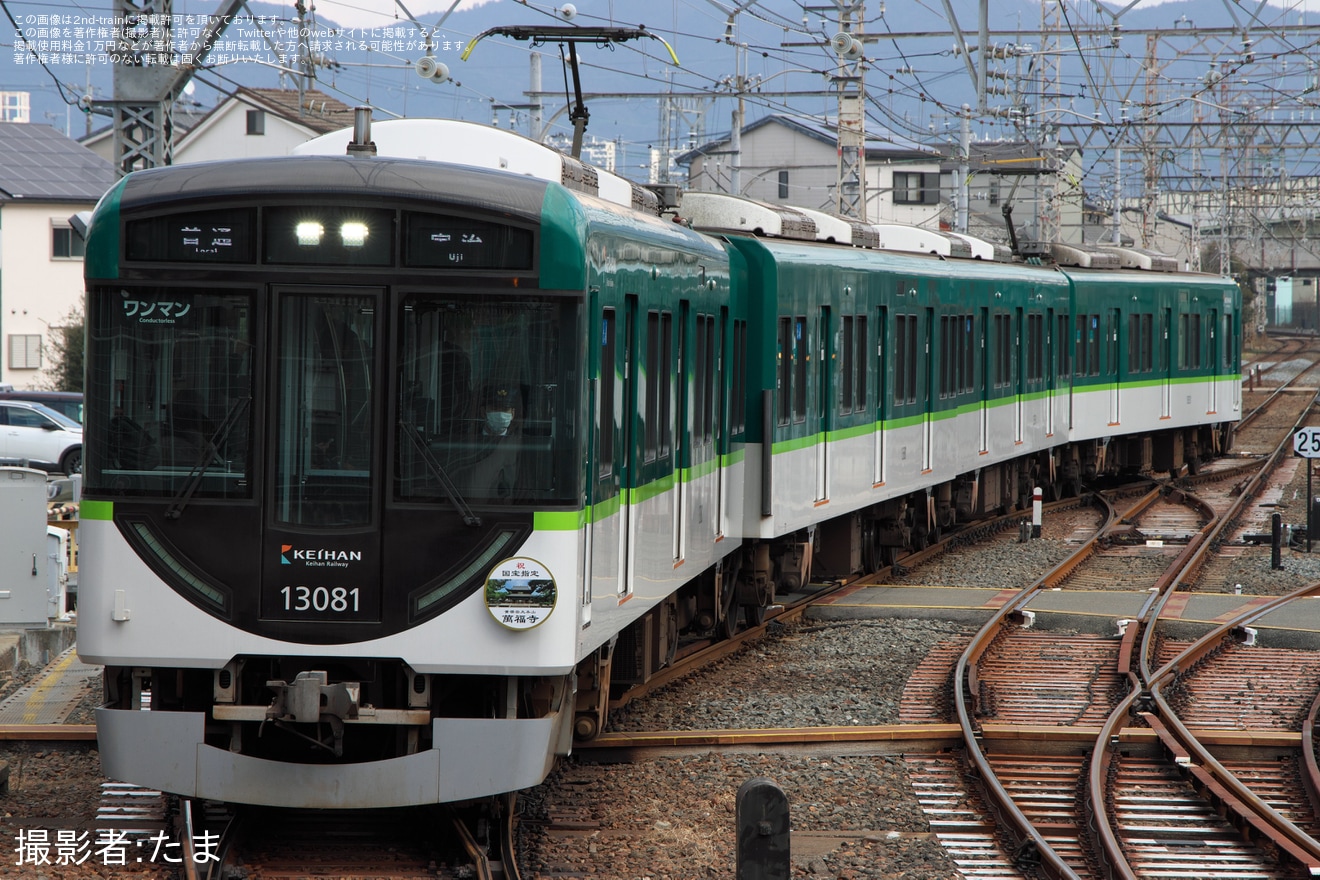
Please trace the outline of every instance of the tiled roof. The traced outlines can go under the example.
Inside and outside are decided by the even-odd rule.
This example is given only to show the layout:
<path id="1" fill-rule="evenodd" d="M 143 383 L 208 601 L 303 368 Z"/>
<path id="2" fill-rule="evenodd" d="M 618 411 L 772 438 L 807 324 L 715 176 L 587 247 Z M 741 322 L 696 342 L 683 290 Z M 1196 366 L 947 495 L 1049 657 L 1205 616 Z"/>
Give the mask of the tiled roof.
<path id="1" fill-rule="evenodd" d="M 24 200 L 43 201 L 96 201 L 116 181 L 113 165 L 48 125 L 27 123 L 0 123 L 0 181 L 0 201 Z"/>
<path id="2" fill-rule="evenodd" d="M 288 119 L 304 125 L 320 134 L 336 131 L 353 125 L 353 109 L 348 105 L 320 91 L 313 89 L 305 90 L 300 97 L 298 90 L 242 87 L 237 91 L 240 100 L 247 99 L 260 104 Z"/>

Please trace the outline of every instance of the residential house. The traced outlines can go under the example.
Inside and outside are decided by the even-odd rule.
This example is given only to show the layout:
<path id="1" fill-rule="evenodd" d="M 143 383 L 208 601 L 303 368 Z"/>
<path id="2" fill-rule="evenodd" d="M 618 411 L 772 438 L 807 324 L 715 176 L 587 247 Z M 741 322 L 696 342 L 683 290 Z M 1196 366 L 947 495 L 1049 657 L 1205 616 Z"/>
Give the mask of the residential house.
<path id="1" fill-rule="evenodd" d="M 1094 243 L 1098 235 L 1096 228 L 1088 224 L 1084 235 L 1084 202 L 1082 154 L 1076 145 L 1062 145 L 1049 156 L 1036 145 L 1023 142 L 997 141 L 973 141 L 970 145 L 968 161 L 968 234 L 996 242 L 1009 244 L 1005 211 L 1008 207 L 1018 239 L 1024 243 L 1037 243 L 1047 238 L 1069 244 Z M 942 162 L 945 228 L 952 228 L 959 163 L 955 147 L 944 146 L 946 157 Z"/>
<path id="2" fill-rule="evenodd" d="M 738 194 L 766 202 L 780 203 L 833 212 L 837 211 L 838 154 L 836 128 L 829 120 L 772 114 L 744 127 L 740 136 Z M 867 218 L 868 222 L 900 223 L 936 228 L 941 208 L 940 154 L 890 132 L 868 131 L 866 136 Z M 675 161 L 688 168 L 688 187 L 694 190 L 728 192 L 731 188 L 730 172 L 734 159 L 729 135 L 724 135 L 677 157 Z"/>
<path id="3" fill-rule="evenodd" d="M 353 109 L 321 91 L 239 87 L 234 93 L 208 112 L 199 115 L 177 105 L 174 114 L 175 136 L 172 164 L 252 157 L 287 155 L 298 145 L 322 134 L 353 126 Z M 81 142 L 109 161 L 113 161 L 113 131 L 104 128 Z"/>
<path id="4" fill-rule="evenodd" d="M 71 215 L 91 209 L 117 178 L 110 163 L 48 125 L 0 121 L 0 203 L 0 340 L 4 345 L 0 365 L 0 382 L 25 390 L 48 387 L 52 382 L 51 339 L 81 308 L 83 293 L 83 242 L 68 222 Z"/>

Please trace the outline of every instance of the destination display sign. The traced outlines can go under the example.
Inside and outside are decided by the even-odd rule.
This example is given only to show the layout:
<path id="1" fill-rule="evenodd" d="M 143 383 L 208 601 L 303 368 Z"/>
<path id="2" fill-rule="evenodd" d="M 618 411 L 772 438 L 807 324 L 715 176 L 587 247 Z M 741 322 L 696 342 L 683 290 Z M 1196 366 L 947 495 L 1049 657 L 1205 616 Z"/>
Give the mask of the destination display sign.
<path id="1" fill-rule="evenodd" d="M 479 220 L 408 212 L 405 216 L 405 244 L 404 265 L 411 267 L 466 269 L 508 269 L 531 270 L 533 262 L 533 238 L 531 230 Z"/>
<path id="2" fill-rule="evenodd" d="M 127 222 L 126 227 L 126 256 L 128 260 L 159 262 L 238 263 L 253 261 L 254 253 L 253 243 L 255 213 L 254 209 L 230 209 L 218 211 L 195 211 Z"/>

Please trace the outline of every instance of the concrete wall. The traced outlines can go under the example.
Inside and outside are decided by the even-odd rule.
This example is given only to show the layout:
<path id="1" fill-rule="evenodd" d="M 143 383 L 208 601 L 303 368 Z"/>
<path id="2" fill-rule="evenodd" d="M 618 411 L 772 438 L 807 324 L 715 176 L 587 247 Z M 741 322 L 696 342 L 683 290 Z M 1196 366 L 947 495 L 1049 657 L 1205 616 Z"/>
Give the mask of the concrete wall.
<path id="1" fill-rule="evenodd" d="M 0 383 L 12 384 L 16 389 L 29 390 L 45 386 L 49 375 L 50 358 L 49 333 L 51 328 L 64 325 L 71 310 L 81 306 L 83 295 L 83 258 L 54 258 L 52 248 L 54 226 L 68 227 L 68 219 L 72 214 L 93 208 L 95 203 L 31 203 L 10 201 L 0 207 Z M 38 369 L 10 369 L 10 345 L 12 335 L 40 335 L 43 340 L 42 366 Z"/>

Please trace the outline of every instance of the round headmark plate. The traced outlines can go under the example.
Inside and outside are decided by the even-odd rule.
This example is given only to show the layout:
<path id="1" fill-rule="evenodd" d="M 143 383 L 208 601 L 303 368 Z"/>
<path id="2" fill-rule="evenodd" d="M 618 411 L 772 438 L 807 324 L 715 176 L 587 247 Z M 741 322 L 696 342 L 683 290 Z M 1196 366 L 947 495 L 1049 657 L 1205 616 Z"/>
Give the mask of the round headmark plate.
<path id="1" fill-rule="evenodd" d="M 484 593 L 487 608 L 498 623 L 509 629 L 522 630 L 536 627 L 550 616 L 557 602 L 557 586 L 553 576 L 545 566 L 535 560 L 524 557 L 514 557 L 503 560 L 492 569 L 487 578 Z"/>

